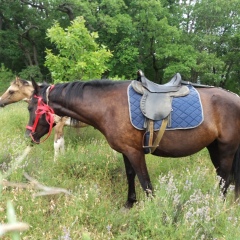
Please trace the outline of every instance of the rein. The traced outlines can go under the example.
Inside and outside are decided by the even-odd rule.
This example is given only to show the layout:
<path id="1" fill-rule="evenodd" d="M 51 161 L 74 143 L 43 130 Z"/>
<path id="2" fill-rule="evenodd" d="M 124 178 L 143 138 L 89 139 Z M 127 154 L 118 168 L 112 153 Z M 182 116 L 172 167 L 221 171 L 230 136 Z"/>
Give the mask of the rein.
<path id="1" fill-rule="evenodd" d="M 34 97 L 38 99 L 37 108 L 35 112 L 36 116 L 35 119 L 33 126 L 27 126 L 25 127 L 29 130 L 31 130 L 30 136 L 32 140 L 36 143 L 41 143 L 47 140 L 47 139 L 50 135 L 51 134 L 54 122 L 54 111 L 49 105 L 44 103 L 42 97 L 40 96 L 34 95 Z M 46 121 L 47 121 L 49 125 L 49 129 L 48 133 L 46 137 L 43 141 L 37 142 L 35 140 L 33 136 L 34 134 L 39 121 L 39 120 L 44 113 L 45 115 Z M 47 94 L 47 96 L 52 89 L 53 89 L 54 85 L 53 85 L 49 87 L 46 92 Z M 47 104 L 48 102 L 48 95 L 47 97 Z"/>

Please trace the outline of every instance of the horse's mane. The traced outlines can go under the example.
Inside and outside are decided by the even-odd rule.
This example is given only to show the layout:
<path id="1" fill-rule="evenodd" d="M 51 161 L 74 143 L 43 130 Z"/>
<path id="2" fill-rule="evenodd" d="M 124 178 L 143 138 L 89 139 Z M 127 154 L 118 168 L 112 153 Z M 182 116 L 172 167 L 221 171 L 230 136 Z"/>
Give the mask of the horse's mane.
<path id="1" fill-rule="evenodd" d="M 106 79 L 103 80 L 93 80 L 86 82 L 81 81 L 77 81 L 65 83 L 57 83 L 54 87 L 59 94 L 57 95 L 59 99 L 59 97 L 63 96 L 62 93 L 64 94 L 64 99 L 65 103 L 69 103 L 73 101 L 72 100 L 76 98 L 76 97 L 81 98 L 83 91 L 85 87 L 89 87 L 101 89 L 102 88 L 109 87 L 113 86 L 122 82 L 123 81 L 113 81 Z M 50 85 L 45 83 L 40 86 L 40 89 L 42 89 L 42 94 L 44 99 L 46 99 L 46 90 Z"/>
<path id="2" fill-rule="evenodd" d="M 27 85 L 31 84 L 31 82 L 27 80 L 18 78 L 18 79 L 13 80 L 11 83 L 12 84 L 18 85 L 17 84 L 18 81 L 19 83 L 19 80 L 22 85 Z"/>

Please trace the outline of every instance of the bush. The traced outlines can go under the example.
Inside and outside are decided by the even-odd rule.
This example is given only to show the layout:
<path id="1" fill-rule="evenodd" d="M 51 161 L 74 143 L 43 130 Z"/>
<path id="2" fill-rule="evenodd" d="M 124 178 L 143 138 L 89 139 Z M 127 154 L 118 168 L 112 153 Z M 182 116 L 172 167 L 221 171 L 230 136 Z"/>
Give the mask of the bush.
<path id="1" fill-rule="evenodd" d="M 2 95 L 9 86 L 11 81 L 14 79 L 14 75 L 10 70 L 5 67 L 3 63 L 1 63 L 0 72 L 0 95 Z"/>
<path id="2" fill-rule="evenodd" d="M 23 79 L 29 80 L 33 79 L 38 82 L 41 82 L 43 79 L 43 77 L 40 71 L 40 70 L 39 66 L 28 66 L 28 67 L 24 69 L 19 73 L 19 77 Z"/>

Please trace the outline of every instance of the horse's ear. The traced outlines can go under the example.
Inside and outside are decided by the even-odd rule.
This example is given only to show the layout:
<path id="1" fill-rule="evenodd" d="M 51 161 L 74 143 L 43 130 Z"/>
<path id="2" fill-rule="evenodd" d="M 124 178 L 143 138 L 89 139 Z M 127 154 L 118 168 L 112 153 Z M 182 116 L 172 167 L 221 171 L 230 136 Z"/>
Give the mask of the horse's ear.
<path id="1" fill-rule="evenodd" d="M 24 81 L 23 84 L 25 86 L 29 86 L 31 84 L 27 81 Z"/>
<path id="2" fill-rule="evenodd" d="M 17 75 L 16 77 L 15 82 L 18 86 L 20 83 L 20 79 Z"/>
<path id="3" fill-rule="evenodd" d="M 35 81 L 36 80 L 32 79 L 32 84 L 34 89 L 34 93 L 37 94 L 38 94 L 39 90 L 39 86 L 38 85 Z"/>

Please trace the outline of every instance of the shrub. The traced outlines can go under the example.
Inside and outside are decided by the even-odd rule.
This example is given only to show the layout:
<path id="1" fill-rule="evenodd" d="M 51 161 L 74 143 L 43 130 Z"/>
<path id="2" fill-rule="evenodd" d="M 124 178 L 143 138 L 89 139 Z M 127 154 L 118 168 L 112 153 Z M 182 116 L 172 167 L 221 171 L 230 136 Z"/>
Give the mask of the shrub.
<path id="1" fill-rule="evenodd" d="M 10 70 L 5 67 L 3 63 L 1 63 L 0 70 L 0 95 L 2 95 L 9 86 L 10 82 L 14 79 L 14 75 Z"/>

